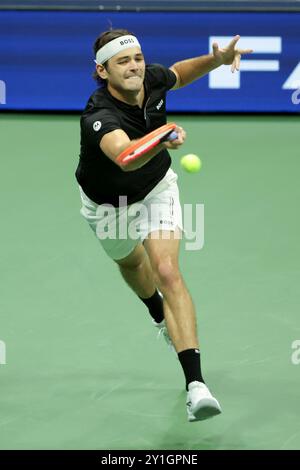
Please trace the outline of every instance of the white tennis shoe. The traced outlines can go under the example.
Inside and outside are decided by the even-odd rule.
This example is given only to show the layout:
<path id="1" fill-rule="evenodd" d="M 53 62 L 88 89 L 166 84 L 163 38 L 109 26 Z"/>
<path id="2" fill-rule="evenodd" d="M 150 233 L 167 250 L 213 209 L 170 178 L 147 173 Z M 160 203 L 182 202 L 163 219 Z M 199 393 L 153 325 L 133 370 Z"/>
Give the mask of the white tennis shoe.
<path id="1" fill-rule="evenodd" d="M 192 381 L 188 386 L 187 398 L 186 403 L 187 409 L 188 421 L 192 422 L 196 421 L 203 420 L 210 418 L 221 413 L 221 408 L 219 403 L 216 398 L 213 397 L 208 388 L 204 383 L 196 381 Z"/>
<path id="2" fill-rule="evenodd" d="M 163 336 L 165 341 L 167 344 L 170 350 L 174 352 L 177 356 L 176 350 L 169 335 L 166 325 L 165 320 L 165 318 L 162 322 L 158 323 L 156 322 L 152 319 L 154 326 L 158 329 L 158 333 L 157 337 L 159 340 L 161 336 Z M 158 293 L 163 300 L 163 295 L 157 287 L 157 289 Z"/>
<path id="3" fill-rule="evenodd" d="M 162 335 L 170 350 L 171 350 L 176 354 L 177 354 L 171 339 L 168 332 L 165 322 L 165 320 L 159 323 L 155 322 L 152 318 L 152 321 L 154 325 L 157 329 L 158 331 L 157 337 L 159 340 Z"/>

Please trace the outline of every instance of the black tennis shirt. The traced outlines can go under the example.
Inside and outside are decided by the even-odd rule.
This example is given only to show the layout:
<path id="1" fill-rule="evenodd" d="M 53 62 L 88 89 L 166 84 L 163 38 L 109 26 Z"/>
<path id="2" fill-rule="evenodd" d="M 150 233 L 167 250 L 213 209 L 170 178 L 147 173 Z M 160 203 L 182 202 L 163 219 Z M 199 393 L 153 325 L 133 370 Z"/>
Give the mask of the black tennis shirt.
<path id="1" fill-rule="evenodd" d="M 127 196 L 127 205 L 141 200 L 148 194 L 165 175 L 171 164 L 171 159 L 167 149 L 163 150 L 141 168 L 128 172 L 124 172 L 108 157 L 102 152 L 99 145 L 102 138 L 105 134 L 117 129 L 121 129 L 125 131 L 131 140 L 139 138 L 166 123 L 166 92 L 173 87 L 176 81 L 176 76 L 171 70 L 159 64 L 146 65 L 144 84 L 145 97 L 142 109 L 135 105 L 129 105 L 113 97 L 106 88 L 99 88 L 90 97 L 81 117 L 81 146 L 79 163 L 76 172 L 76 179 L 86 195 L 94 202 L 100 204 L 111 204 L 115 207 L 119 207 L 119 196 Z"/>

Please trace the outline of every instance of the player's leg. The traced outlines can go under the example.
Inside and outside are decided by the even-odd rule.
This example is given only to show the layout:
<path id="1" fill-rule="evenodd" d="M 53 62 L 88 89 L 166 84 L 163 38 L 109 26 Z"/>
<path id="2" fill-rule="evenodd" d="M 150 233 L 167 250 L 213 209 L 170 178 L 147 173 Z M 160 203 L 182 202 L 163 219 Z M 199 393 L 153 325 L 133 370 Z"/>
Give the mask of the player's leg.
<path id="1" fill-rule="evenodd" d="M 157 289 L 154 280 L 152 269 L 147 252 L 141 242 L 129 255 L 122 259 L 118 260 L 114 260 L 118 265 L 121 273 L 125 281 L 139 297 L 148 308 L 150 314 L 153 320 L 153 324 L 157 328 L 158 336 L 163 336 L 168 346 L 175 352 L 175 350 L 164 321 L 164 313 L 168 306 L 163 301 L 162 295 Z"/>
<path id="2" fill-rule="evenodd" d="M 149 257 L 152 268 L 155 283 L 163 295 L 166 306 L 165 316 L 169 332 L 178 353 L 184 350 L 199 347 L 196 328 L 196 318 L 194 304 L 185 284 L 183 277 L 179 269 L 178 259 L 180 240 L 178 236 L 179 228 L 175 231 L 164 232 L 164 237 L 169 239 L 162 239 L 162 231 L 156 231 L 151 233 L 148 238 L 144 240 L 144 245 Z"/>
<path id="3" fill-rule="evenodd" d="M 200 354 L 197 336 L 196 317 L 194 305 L 179 268 L 178 257 L 180 240 L 177 234 L 178 229 L 174 231 L 164 232 L 164 238 L 162 235 L 163 231 L 152 232 L 144 241 L 144 245 L 149 257 L 153 272 L 155 283 L 163 294 L 165 303 L 169 307 L 165 309 L 165 317 L 169 334 L 178 353 L 178 357 L 185 375 L 187 394 L 187 412 L 189 421 L 195 421 L 209 418 L 221 412 L 219 403 L 211 394 L 204 382 L 201 370 Z"/>
<path id="4" fill-rule="evenodd" d="M 144 201 L 149 215 L 146 223 L 141 225 L 143 242 L 149 257 L 155 278 L 155 283 L 164 296 L 165 316 L 169 332 L 178 352 L 188 348 L 198 348 L 196 329 L 195 311 L 191 297 L 186 287 L 178 266 L 178 252 L 183 230 L 182 214 L 177 183 L 177 175 L 173 170 L 169 169 L 162 181 L 147 196 Z M 185 317 L 181 316 L 181 311 L 185 311 Z M 165 239 L 161 234 L 165 234 Z"/>
<path id="5" fill-rule="evenodd" d="M 163 328 L 164 326 L 164 310 L 162 298 L 157 289 L 155 284 L 151 265 L 146 251 L 143 245 L 140 242 L 129 255 L 122 259 L 114 260 L 117 264 L 124 280 L 129 286 L 138 296 L 141 300 L 148 308 L 149 312 L 153 319 L 155 326 Z M 170 340 L 165 337 L 168 344 L 170 344 Z"/>
<path id="6" fill-rule="evenodd" d="M 154 294 L 156 287 L 154 281 L 153 274 L 148 255 L 142 243 L 139 243 L 129 255 L 124 258 L 118 260 L 114 260 L 118 265 L 120 271 L 124 279 L 127 283 L 139 297 L 145 298 L 150 297 Z"/>

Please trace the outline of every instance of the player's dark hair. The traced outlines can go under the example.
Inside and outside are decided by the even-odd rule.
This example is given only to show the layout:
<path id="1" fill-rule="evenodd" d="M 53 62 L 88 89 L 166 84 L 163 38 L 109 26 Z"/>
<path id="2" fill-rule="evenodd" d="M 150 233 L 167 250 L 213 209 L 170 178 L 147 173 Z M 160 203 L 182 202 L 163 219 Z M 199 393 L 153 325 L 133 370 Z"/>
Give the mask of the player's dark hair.
<path id="1" fill-rule="evenodd" d="M 105 45 L 111 41 L 119 37 L 127 35 L 134 35 L 134 34 L 125 29 L 111 29 L 109 30 L 104 32 L 99 36 L 97 38 L 94 43 L 93 49 L 95 57 L 96 57 L 97 52 Z M 99 86 L 107 86 L 107 84 L 106 80 L 101 78 L 97 73 L 97 71 L 93 72 L 93 77 L 97 82 Z M 109 71 L 109 65 L 107 60 L 103 65 L 107 71 L 108 69 Z"/>

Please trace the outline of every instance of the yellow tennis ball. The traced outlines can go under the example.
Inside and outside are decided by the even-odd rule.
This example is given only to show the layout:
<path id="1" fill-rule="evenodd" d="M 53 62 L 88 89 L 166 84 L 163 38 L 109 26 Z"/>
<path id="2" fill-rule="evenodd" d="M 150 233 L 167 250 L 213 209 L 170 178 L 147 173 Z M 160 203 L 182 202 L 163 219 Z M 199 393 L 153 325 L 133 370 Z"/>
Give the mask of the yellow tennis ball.
<path id="1" fill-rule="evenodd" d="M 184 168 L 187 172 L 191 173 L 195 173 L 199 171 L 201 169 L 202 163 L 200 159 L 197 155 L 193 154 L 188 154 L 184 156 L 183 156 L 180 161 L 182 168 Z"/>

